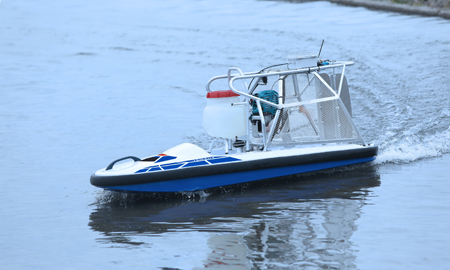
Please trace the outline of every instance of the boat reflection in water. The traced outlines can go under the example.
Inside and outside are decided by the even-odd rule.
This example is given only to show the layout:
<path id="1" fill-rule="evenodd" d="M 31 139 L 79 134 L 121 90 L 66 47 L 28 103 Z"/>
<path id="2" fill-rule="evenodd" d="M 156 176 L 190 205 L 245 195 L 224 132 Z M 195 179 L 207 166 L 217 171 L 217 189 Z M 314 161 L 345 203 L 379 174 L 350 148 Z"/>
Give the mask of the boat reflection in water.
<path id="1" fill-rule="evenodd" d="M 157 267 L 177 267 L 176 260 L 182 261 L 184 256 L 192 256 L 195 248 L 195 256 L 200 256 L 199 262 L 186 268 L 221 266 L 232 266 L 236 269 L 283 267 L 355 268 L 355 244 L 350 241 L 353 232 L 357 230 L 356 221 L 361 214 L 366 199 L 371 196 L 371 189 L 380 185 L 379 176 L 375 168 L 365 165 L 359 165 L 348 171 L 332 170 L 315 175 L 286 177 L 248 188 L 241 186 L 231 190 L 217 190 L 208 196 L 194 196 L 189 199 L 187 194 L 182 198 L 170 198 L 154 195 L 143 195 L 112 193 L 103 194 L 98 200 L 96 209 L 91 213 L 89 225 L 92 229 L 103 234 L 97 241 L 108 246 L 149 248 Z M 159 238 L 163 236 L 164 242 L 160 242 Z M 172 264 L 167 266 L 168 258 Z M 168 249 L 158 254 L 163 248 Z"/>

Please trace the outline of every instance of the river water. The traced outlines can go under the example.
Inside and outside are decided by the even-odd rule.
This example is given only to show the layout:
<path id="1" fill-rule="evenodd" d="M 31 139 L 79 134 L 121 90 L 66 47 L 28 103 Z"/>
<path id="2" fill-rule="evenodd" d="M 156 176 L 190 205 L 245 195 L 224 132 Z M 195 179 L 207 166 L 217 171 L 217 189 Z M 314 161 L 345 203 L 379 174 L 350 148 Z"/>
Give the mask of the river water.
<path id="1" fill-rule="evenodd" d="M 450 261 L 446 248 L 450 243 L 450 154 L 450 21 L 438 18 L 411 16 L 340 6 L 326 2 L 297 3 L 247 0 L 215 1 L 208 0 L 126 1 L 27 0 L 23 1 L 2 1 L 0 6 L 0 179 L 3 190 L 0 211 L 0 269 L 319 269 L 448 269 Z M 149 156 L 186 141 L 205 146 L 209 138 L 202 132 L 201 117 L 205 101 L 205 84 L 210 77 L 226 73 L 229 66 L 238 66 L 249 72 L 272 64 L 284 63 L 287 53 L 318 51 L 323 38 L 325 42 L 321 55 L 325 58 L 356 61 L 347 71 L 355 121 L 366 141 L 380 145 L 379 156 L 373 164 L 333 170 L 304 177 L 288 177 L 269 182 L 192 196 L 164 197 L 126 196 L 102 191 L 90 186 L 89 175 L 113 160 L 128 155 Z"/>

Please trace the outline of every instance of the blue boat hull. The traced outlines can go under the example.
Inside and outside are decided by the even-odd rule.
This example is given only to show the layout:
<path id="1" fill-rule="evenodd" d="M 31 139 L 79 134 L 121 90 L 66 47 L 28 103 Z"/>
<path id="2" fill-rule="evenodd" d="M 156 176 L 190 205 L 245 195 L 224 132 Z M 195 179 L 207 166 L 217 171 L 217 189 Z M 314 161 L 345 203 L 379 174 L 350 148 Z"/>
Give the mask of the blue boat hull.
<path id="1" fill-rule="evenodd" d="M 127 185 L 103 186 L 98 187 L 110 190 L 129 192 L 175 192 L 192 191 L 208 189 L 239 184 L 279 177 L 316 171 L 338 167 L 355 164 L 369 162 L 375 160 L 375 156 L 358 158 L 305 164 L 281 167 L 277 167 L 220 174 L 214 174 L 203 176 L 175 179 L 160 181 Z"/>

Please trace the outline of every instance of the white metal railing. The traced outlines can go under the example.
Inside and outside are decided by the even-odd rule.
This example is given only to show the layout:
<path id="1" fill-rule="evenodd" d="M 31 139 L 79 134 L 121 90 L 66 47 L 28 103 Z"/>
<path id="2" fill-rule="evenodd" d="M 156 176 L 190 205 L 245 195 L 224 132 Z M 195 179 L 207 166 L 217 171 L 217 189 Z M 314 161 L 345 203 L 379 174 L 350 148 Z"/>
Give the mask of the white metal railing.
<path id="1" fill-rule="evenodd" d="M 345 61 L 340 61 L 324 66 L 295 69 L 293 70 L 281 70 L 266 72 L 249 72 L 245 73 L 240 69 L 236 67 L 229 68 L 227 75 L 216 76 L 210 79 L 206 86 L 206 91 L 211 92 L 210 86 L 212 82 L 221 79 L 228 79 L 228 85 L 232 91 L 244 98 L 244 102 L 233 104 L 234 105 L 244 105 L 248 107 L 248 112 L 252 111 L 251 110 L 250 100 L 255 101 L 258 110 L 262 128 L 262 142 L 261 144 L 266 152 L 269 147 L 275 134 L 282 110 L 286 110 L 291 108 L 308 106 L 313 104 L 322 103 L 333 101 L 337 102 L 339 109 L 342 108 L 342 111 L 356 134 L 356 140 L 364 145 L 364 142 L 351 118 L 351 117 L 340 97 L 343 84 L 346 66 L 353 65 L 353 62 Z M 318 79 L 322 84 L 332 95 L 327 97 L 323 97 L 305 100 L 299 98 L 297 102 L 283 103 L 277 104 L 259 97 L 252 95 L 252 91 L 256 88 L 258 83 L 262 78 L 273 77 L 284 78 L 282 77 L 299 74 L 313 75 L 313 77 L 307 79 L 307 84 L 301 91 L 296 87 L 295 92 L 300 96 L 304 93 L 313 80 Z M 262 108 L 261 102 L 276 108 L 276 110 L 272 125 L 267 133 L 265 119 Z M 330 86 L 319 74 L 320 71 L 330 69 L 333 71 L 333 80 Z M 250 148 L 250 143 L 252 136 L 250 129 L 250 120 L 248 120 L 247 131 L 247 152 Z M 317 136 L 318 134 L 318 128 L 307 112 L 306 115 Z M 335 75 L 335 69 L 341 69 L 339 85 L 336 88 Z M 238 89 L 234 83 L 240 80 L 244 81 L 245 91 Z M 335 142 L 342 141 L 350 141 L 345 139 L 336 138 L 326 140 Z M 249 87 L 245 81 L 247 79 L 257 80 Z M 251 118 L 247 112 L 247 119 Z M 238 73 L 231 74 L 236 70 Z M 295 82 L 297 77 L 293 76 Z M 339 114 L 335 117 L 339 118 Z"/>

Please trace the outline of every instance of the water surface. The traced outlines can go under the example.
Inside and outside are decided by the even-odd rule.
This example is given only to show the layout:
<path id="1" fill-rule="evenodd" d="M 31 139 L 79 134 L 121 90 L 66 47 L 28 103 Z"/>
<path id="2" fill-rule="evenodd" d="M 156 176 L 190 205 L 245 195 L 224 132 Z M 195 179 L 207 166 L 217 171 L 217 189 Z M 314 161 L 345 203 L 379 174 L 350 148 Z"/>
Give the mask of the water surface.
<path id="1" fill-rule="evenodd" d="M 6 269 L 124 269 L 197 268 L 252 269 L 444 269 L 450 261 L 444 251 L 449 242 L 449 189 L 447 184 L 450 160 L 450 34 L 450 22 L 439 18 L 411 16 L 340 6 L 326 2 L 294 3 L 266 1 L 102 1 L 90 2 L 69 0 L 62 2 L 40 1 L 4 2 L 0 6 L 0 145 L 1 183 L 4 188 L 0 227 L 0 264 Z M 359 166 L 301 177 L 290 177 L 267 183 L 181 198 L 122 196 L 101 191 L 89 185 L 89 176 L 115 159 L 130 155 L 141 157 L 152 155 L 185 141 L 205 146 L 209 138 L 202 132 L 201 117 L 205 101 L 205 85 L 210 77 L 225 73 L 231 65 L 251 72 L 276 63 L 284 63 L 286 54 L 318 50 L 323 38 L 325 43 L 322 53 L 323 58 L 356 61 L 347 71 L 355 121 L 366 141 L 378 144 L 381 152 L 372 166 Z"/>

